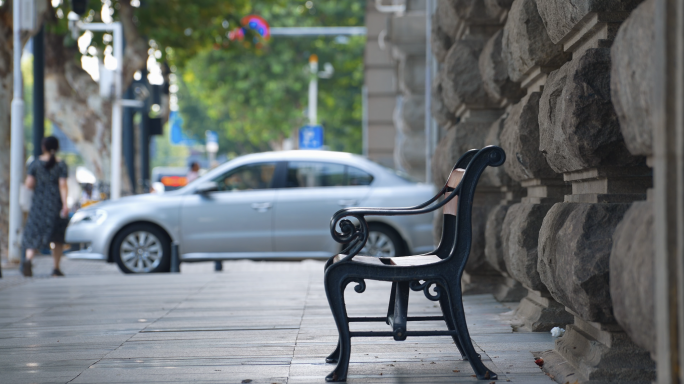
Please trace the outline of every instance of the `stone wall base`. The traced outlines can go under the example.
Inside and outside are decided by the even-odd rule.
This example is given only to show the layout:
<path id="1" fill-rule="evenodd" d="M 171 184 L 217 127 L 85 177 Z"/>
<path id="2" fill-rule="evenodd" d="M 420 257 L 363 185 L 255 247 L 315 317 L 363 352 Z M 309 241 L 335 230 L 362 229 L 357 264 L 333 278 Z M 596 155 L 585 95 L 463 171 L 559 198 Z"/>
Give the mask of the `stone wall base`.
<path id="1" fill-rule="evenodd" d="M 497 287 L 501 284 L 501 280 L 502 276 L 494 273 L 473 274 L 466 271 L 464 271 L 461 282 L 462 294 L 490 294 L 496 291 Z M 495 271 L 492 268 L 491 271 Z M 488 270 L 484 272 L 489 272 Z"/>
<path id="2" fill-rule="evenodd" d="M 537 291 L 529 290 L 527 296 L 521 300 L 520 304 L 515 314 L 515 319 L 511 325 L 515 328 L 525 328 L 531 331 L 536 332 L 550 331 L 554 327 L 563 327 L 573 322 L 573 316 L 565 310 L 565 307 L 552 299 L 548 293 L 544 293 Z"/>
<path id="3" fill-rule="evenodd" d="M 585 321 L 575 315 L 574 323 L 567 326 L 565 335 L 557 339 L 555 350 L 543 352 L 539 355 L 544 359 L 543 369 L 559 383 L 598 384 L 610 383 L 633 384 L 650 384 L 655 378 L 655 364 L 647 351 L 635 345 L 624 331 L 616 324 L 604 324 Z"/>
<path id="4" fill-rule="evenodd" d="M 494 288 L 493 294 L 496 300 L 500 302 L 518 302 L 528 295 L 528 290 L 520 283 L 514 279 L 506 276 L 500 276 L 498 286 Z"/>

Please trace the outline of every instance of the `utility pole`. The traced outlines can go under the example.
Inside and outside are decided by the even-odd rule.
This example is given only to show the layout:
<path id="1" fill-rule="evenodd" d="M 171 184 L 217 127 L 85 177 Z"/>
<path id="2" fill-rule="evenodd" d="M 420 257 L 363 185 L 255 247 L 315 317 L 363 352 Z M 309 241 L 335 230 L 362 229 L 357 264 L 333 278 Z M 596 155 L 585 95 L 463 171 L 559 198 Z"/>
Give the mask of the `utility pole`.
<path id="1" fill-rule="evenodd" d="M 13 98 L 11 104 L 11 122 L 10 187 L 9 226 L 9 260 L 20 260 L 21 256 L 20 232 L 22 225 L 22 216 L 19 204 L 19 196 L 24 164 L 23 157 L 24 148 L 23 133 L 24 101 L 23 102 L 21 63 L 22 46 L 21 41 L 21 29 L 28 26 L 26 20 L 22 20 L 22 5 L 27 6 L 20 0 L 13 0 Z M 30 6 L 25 8 L 30 11 Z"/>
<path id="2" fill-rule="evenodd" d="M 33 155 L 35 160 L 41 155 L 42 151 L 41 147 L 45 129 L 44 124 L 44 75 L 45 71 L 44 50 L 44 26 L 41 26 L 40 30 L 33 38 L 33 73 L 34 77 L 33 92 Z"/>

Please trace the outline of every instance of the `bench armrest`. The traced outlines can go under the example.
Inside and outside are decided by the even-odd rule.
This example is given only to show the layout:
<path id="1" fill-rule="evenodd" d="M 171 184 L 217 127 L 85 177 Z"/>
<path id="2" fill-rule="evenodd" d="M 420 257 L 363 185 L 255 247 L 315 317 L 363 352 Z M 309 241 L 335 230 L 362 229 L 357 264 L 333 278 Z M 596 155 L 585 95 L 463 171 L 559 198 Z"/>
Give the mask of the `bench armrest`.
<path id="1" fill-rule="evenodd" d="M 461 187 L 461 182 L 457 187 L 452 189 L 449 194 L 445 199 L 438 203 L 433 205 L 428 205 L 441 196 L 439 195 L 431 201 L 414 207 L 404 208 L 369 208 L 359 207 L 342 209 L 335 213 L 331 219 L 330 229 L 333 239 L 339 243 L 350 244 L 341 252 L 349 254 L 344 259 L 350 258 L 357 254 L 365 245 L 368 234 L 368 225 L 365 219 L 366 216 L 394 216 L 417 215 L 432 212 L 442 207 L 448 203 L 460 193 Z M 356 218 L 359 222 L 360 228 L 356 228 L 349 218 Z M 446 191 L 449 187 L 445 186 L 442 191 Z M 341 232 L 336 231 L 338 226 Z"/>
<path id="2" fill-rule="evenodd" d="M 359 207 L 343 209 L 335 213 L 331 219 L 330 228 L 331 235 L 336 242 L 348 245 L 341 253 L 347 255 L 340 261 L 348 261 L 358 254 L 365 245 L 368 238 L 368 225 L 364 216 L 392 216 L 415 215 L 432 212 L 446 205 L 464 191 L 466 199 L 465 204 L 472 204 L 472 199 L 478 179 L 486 166 L 500 166 L 505 160 L 505 153 L 500 147 L 489 146 L 479 150 L 470 150 L 463 155 L 455 165 L 447 182 L 437 195 L 425 202 L 416 206 L 399 208 L 367 208 Z M 449 213 L 445 209 L 445 214 L 455 215 L 456 211 L 455 203 L 454 206 L 449 206 Z M 468 219 L 460 218 L 465 223 L 470 221 L 470 209 L 465 209 L 465 214 Z M 458 177 L 453 177 L 456 173 L 457 168 L 465 168 Z M 440 203 L 433 204 L 441 196 L 448 193 Z M 359 220 L 358 228 L 350 219 Z M 458 201 L 460 206 L 465 203 Z"/>

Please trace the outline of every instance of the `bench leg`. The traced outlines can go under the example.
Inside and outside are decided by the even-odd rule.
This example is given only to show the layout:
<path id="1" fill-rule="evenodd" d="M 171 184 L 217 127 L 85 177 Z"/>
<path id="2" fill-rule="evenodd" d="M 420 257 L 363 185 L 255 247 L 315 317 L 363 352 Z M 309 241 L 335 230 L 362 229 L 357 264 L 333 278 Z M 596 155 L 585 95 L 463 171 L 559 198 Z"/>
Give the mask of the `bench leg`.
<path id="1" fill-rule="evenodd" d="M 394 317 L 394 314 L 396 295 L 397 282 L 392 282 L 391 292 L 390 297 L 388 308 L 387 316 L 387 320 L 386 322 L 389 326 L 390 322 L 390 318 Z"/>
<path id="2" fill-rule="evenodd" d="M 340 347 L 340 342 L 338 337 L 338 342 L 335 350 L 325 359 L 326 363 L 337 363 L 339 359 Z"/>
<path id="3" fill-rule="evenodd" d="M 448 294 L 451 312 L 455 327 L 458 332 L 458 338 L 463 349 L 478 379 L 483 380 L 493 380 L 498 378 L 497 374 L 486 367 L 482 362 L 480 357 L 476 352 L 473 346 L 468 330 L 463 307 L 461 287 L 459 278 L 448 283 Z"/>
<path id="4" fill-rule="evenodd" d="M 451 309 L 447 295 L 442 295 L 439 301 L 441 310 L 445 320 L 445 322 L 449 330 L 452 331 L 456 329 L 453 318 L 451 313 Z M 468 359 L 457 335 L 453 335 L 452 338 L 459 351 L 461 355 L 463 360 L 467 361 Z"/>
<path id="5" fill-rule="evenodd" d="M 335 369 L 324 379 L 328 382 L 342 382 L 346 380 L 350 356 L 351 344 L 351 340 L 344 299 L 344 290 L 347 284 L 343 282 L 341 277 L 334 274 L 334 271 L 328 270 L 325 277 L 325 288 L 326 294 L 338 331 L 337 365 Z"/>
<path id="6" fill-rule="evenodd" d="M 407 313 L 409 297 L 409 282 L 398 282 L 396 285 L 393 315 L 390 319 L 389 317 L 393 332 L 393 336 L 396 341 L 403 341 L 406 339 L 407 321 Z"/>

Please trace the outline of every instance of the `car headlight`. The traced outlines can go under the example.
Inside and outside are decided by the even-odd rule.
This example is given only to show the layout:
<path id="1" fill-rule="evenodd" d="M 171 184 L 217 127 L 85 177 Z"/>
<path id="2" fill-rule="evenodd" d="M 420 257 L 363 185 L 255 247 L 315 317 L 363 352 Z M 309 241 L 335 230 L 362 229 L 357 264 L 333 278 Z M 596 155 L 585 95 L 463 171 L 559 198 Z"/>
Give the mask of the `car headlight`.
<path id="1" fill-rule="evenodd" d="M 78 211 L 74 214 L 70 220 L 70 224 L 76 224 L 81 222 L 85 222 L 94 223 L 99 225 L 106 220 L 107 216 L 107 212 L 98 208 L 97 210 L 92 210 Z"/>

